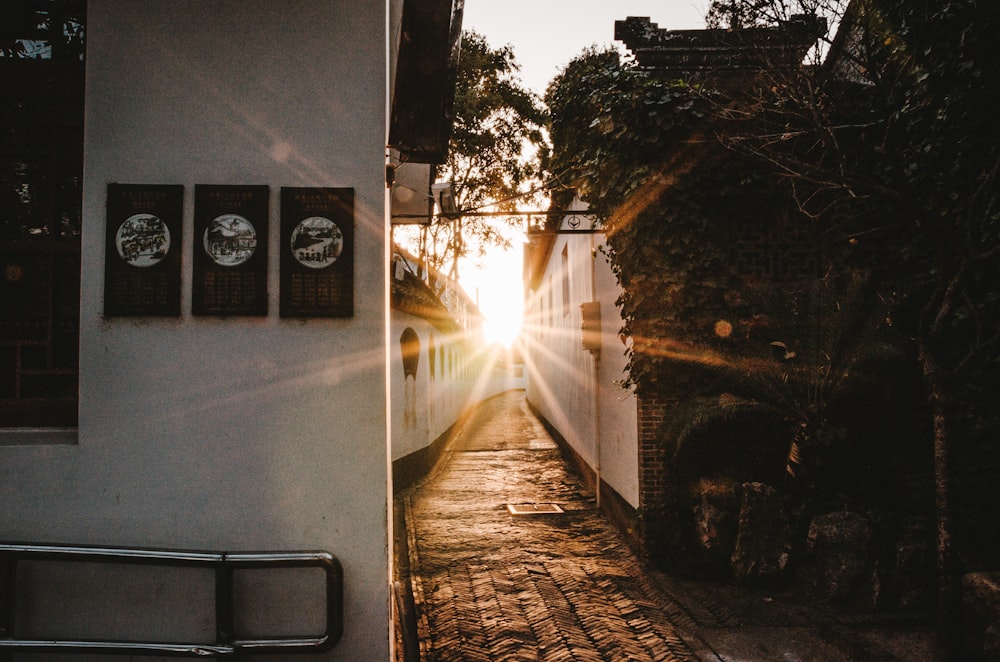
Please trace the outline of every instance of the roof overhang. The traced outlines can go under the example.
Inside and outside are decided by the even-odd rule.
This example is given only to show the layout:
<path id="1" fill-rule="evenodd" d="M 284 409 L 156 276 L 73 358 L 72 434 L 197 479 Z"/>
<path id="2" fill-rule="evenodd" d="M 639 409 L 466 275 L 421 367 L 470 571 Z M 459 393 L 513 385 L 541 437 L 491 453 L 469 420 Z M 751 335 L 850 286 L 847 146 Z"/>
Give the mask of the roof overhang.
<path id="1" fill-rule="evenodd" d="M 388 145 L 398 151 L 403 162 L 439 164 L 445 162 L 454 115 L 454 96 L 460 48 L 464 0 L 404 0 L 403 4 L 395 79 L 393 88 Z"/>
<path id="2" fill-rule="evenodd" d="M 634 55 L 639 66 L 660 72 L 692 73 L 699 71 L 721 72 L 730 71 L 758 71 L 800 67 L 806 54 L 826 28 L 826 20 L 815 16 L 796 16 L 776 27 L 756 27 L 737 30 L 714 29 L 698 30 L 671 30 L 661 29 L 647 17 L 630 17 L 625 20 L 615 22 L 615 39 L 623 42 Z"/>

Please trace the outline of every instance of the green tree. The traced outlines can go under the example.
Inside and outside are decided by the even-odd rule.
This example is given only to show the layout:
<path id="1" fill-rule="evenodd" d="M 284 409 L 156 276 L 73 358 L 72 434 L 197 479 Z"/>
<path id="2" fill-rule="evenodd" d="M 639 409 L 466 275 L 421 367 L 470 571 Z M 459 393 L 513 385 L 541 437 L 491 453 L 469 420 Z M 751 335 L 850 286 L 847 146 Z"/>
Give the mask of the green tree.
<path id="1" fill-rule="evenodd" d="M 543 129 L 548 119 L 538 97 L 523 86 L 517 77 L 519 67 L 510 46 L 493 48 L 483 36 L 473 31 L 465 31 L 463 35 L 456 86 L 454 126 L 450 140 L 448 161 L 438 170 L 437 181 L 453 181 L 457 206 L 461 211 L 476 210 L 489 204 L 494 211 L 513 211 L 519 200 L 539 182 L 541 159 L 547 149 Z M 490 245 L 508 245 L 508 241 L 498 227 L 496 217 L 460 216 L 454 219 L 441 219 L 428 229 L 429 258 L 433 266 L 443 270 L 447 264 L 452 278 L 457 278 L 459 258 Z"/>
<path id="2" fill-rule="evenodd" d="M 895 283 L 914 312 L 912 324 L 933 421 L 937 492 L 941 621 L 951 639 L 960 637 L 959 563 L 951 544 L 956 531 L 951 519 L 954 506 L 952 476 L 958 477 L 960 505 L 976 512 L 988 505 L 978 501 L 995 491 L 986 473 L 975 479 L 968 470 L 988 458 L 987 465 L 997 470 L 995 443 L 998 421 L 992 401 L 997 391 L 997 370 L 1000 366 L 1000 287 L 994 275 L 1000 271 L 1000 135 L 995 118 L 1000 78 L 993 56 L 1000 26 L 996 8 L 986 9 L 974 1 L 941 2 L 918 7 L 877 0 L 870 3 L 871 25 L 882 38 L 884 71 L 902 84 L 894 87 L 881 135 L 887 147 L 876 171 L 894 184 L 896 218 L 903 222 L 901 262 Z M 960 549 L 969 551 L 976 537 L 996 540 L 985 520 L 980 531 L 967 531 Z M 955 461 L 965 464 L 955 474 Z"/>
<path id="3" fill-rule="evenodd" d="M 1000 187 L 1000 133 L 994 118 L 1000 77 L 992 54 L 997 47 L 998 11 L 971 0 L 930 3 L 902 3 L 872 0 L 852 3 L 843 13 L 848 40 L 833 55 L 859 85 L 836 88 L 836 81 L 791 80 L 785 89 L 800 92 L 810 84 L 817 94 L 784 94 L 796 104 L 761 104 L 768 111 L 756 114 L 756 140 L 744 133 L 730 146 L 775 164 L 798 188 L 803 207 L 816 213 L 833 205 L 850 209 L 858 240 L 882 247 L 885 281 L 880 294 L 894 303 L 893 321 L 913 342 L 932 419 L 937 521 L 940 621 L 944 636 L 953 643 L 959 638 L 959 578 L 963 564 L 981 564 L 993 552 L 980 541 L 996 539 L 997 528 L 977 513 L 989 512 L 998 460 L 994 439 L 999 423 L 989 396 L 997 392 L 996 372 L 1000 361 L 1000 288 L 992 276 L 1000 266 Z M 798 137 L 782 148 L 759 137 L 791 128 Z M 971 523 L 960 531 L 951 516 L 958 505 Z"/>
<path id="4" fill-rule="evenodd" d="M 724 86 L 714 87 L 656 77 L 621 62 L 615 51 L 588 52 L 570 64 L 545 97 L 552 109 L 553 160 L 606 221 L 614 268 L 624 291 L 620 300 L 627 334 L 633 339 L 627 379 L 642 394 L 675 399 L 671 455 L 682 455 L 685 439 L 718 418 L 762 416 L 784 422 L 788 471 L 804 475 L 796 463 L 807 460 L 847 424 L 830 415 L 847 393 L 859 388 L 874 365 L 899 364 L 902 348 L 882 326 L 888 308 L 872 297 L 876 276 L 852 255 L 846 226 L 834 232 L 803 214 L 777 167 L 751 154 L 734 152 L 718 139 L 739 126 L 737 101 Z M 824 246 L 813 275 L 769 283 L 749 280 L 739 264 L 746 230 L 771 233 L 806 248 Z M 754 210 L 783 219 L 769 231 Z M 788 249 L 776 246 L 766 260 L 781 260 Z"/>
<path id="5" fill-rule="evenodd" d="M 821 16 L 838 23 L 848 3 L 844 0 L 711 0 L 706 15 L 706 25 L 710 28 L 725 28 L 731 30 L 737 30 L 751 27 L 772 26 L 787 20 L 795 14 Z M 825 35 L 816 35 L 822 40 Z"/>

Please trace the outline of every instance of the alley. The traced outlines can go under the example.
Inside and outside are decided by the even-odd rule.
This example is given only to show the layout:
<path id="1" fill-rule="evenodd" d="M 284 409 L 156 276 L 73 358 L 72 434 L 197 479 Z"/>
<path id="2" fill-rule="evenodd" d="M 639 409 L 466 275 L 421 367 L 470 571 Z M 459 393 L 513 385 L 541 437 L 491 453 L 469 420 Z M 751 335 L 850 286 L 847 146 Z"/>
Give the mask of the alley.
<path id="1" fill-rule="evenodd" d="M 438 468 L 420 485 L 400 498 L 406 517 L 407 555 L 415 601 L 421 660 L 443 662 L 453 660 L 633 660 L 696 661 L 897 659 L 855 632 L 848 634 L 807 608 L 783 604 L 768 596 L 677 580 L 646 569 L 596 509 L 593 497 L 566 468 L 556 444 L 529 410 L 522 392 L 509 392 L 485 402 L 459 429 Z M 512 515 L 507 504 L 556 504 L 564 513 Z"/>

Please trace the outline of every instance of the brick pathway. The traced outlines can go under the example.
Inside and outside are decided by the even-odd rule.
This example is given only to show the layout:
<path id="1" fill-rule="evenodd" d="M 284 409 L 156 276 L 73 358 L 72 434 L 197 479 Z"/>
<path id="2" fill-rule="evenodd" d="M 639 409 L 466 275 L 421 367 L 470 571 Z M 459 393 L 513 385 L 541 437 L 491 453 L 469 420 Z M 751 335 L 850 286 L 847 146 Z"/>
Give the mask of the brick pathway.
<path id="1" fill-rule="evenodd" d="M 637 560 L 584 496 L 576 479 L 567 474 L 557 447 L 528 411 L 520 393 L 513 393 L 489 401 L 467 423 L 446 466 L 409 497 L 410 557 L 428 630 L 422 643 L 426 658 L 442 662 L 452 660 L 697 660 L 667 617 L 667 608 L 643 578 Z M 557 503 L 565 513 L 524 516 L 511 515 L 506 504 Z"/>
<path id="2" fill-rule="evenodd" d="M 834 662 L 849 659 L 819 639 L 813 612 L 785 608 L 763 596 L 748 596 L 728 587 L 708 587 L 649 572 L 595 508 L 593 497 L 567 469 L 554 442 L 528 410 L 521 392 L 511 392 L 488 401 L 462 426 L 444 460 L 421 485 L 404 495 L 410 583 L 415 601 L 421 662 L 526 660 L 555 661 L 591 661 L 804 660 Z M 510 514 L 507 504 L 556 503 L 565 513 L 523 516 Z"/>

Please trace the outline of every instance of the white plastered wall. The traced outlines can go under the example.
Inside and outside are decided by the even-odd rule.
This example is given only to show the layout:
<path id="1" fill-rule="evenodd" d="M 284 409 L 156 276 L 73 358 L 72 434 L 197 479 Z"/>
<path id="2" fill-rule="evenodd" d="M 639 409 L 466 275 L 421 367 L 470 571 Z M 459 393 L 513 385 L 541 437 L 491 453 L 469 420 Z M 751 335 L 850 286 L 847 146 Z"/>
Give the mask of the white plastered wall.
<path id="1" fill-rule="evenodd" d="M 386 216 L 384 178 L 386 94 L 386 2 L 332 3 L 326 0 L 89 0 L 82 259 L 79 435 L 77 444 L 0 446 L 0 538 L 23 541 L 216 550 L 327 550 L 337 555 L 345 571 L 344 637 L 326 659 L 361 660 L 389 659 L 387 492 L 386 339 Z M 185 186 L 181 318 L 102 319 L 106 185 L 112 182 Z M 270 186 L 269 313 L 266 317 L 191 317 L 193 195 L 195 184 L 245 184 Z M 355 315 L 347 319 L 286 320 L 278 318 L 278 205 L 281 186 L 334 186 L 355 188 Z"/>
<path id="2" fill-rule="evenodd" d="M 444 331 L 421 317 L 393 309 L 390 324 L 390 386 L 391 398 L 392 460 L 398 460 L 426 448 L 448 431 L 471 407 L 504 391 L 517 388 L 511 372 L 499 363 L 499 356 L 484 350 L 475 333 L 471 339 L 465 339 L 455 332 Z M 419 358 L 415 379 L 411 378 L 409 386 L 403 369 L 400 339 L 406 329 L 411 329 L 419 341 Z M 433 348 L 433 378 L 431 365 Z"/>
<path id="3" fill-rule="evenodd" d="M 603 234 L 582 233 L 556 235 L 541 278 L 539 290 L 528 294 L 526 302 L 526 335 L 527 398 L 532 404 L 601 478 L 633 507 L 638 507 L 638 462 L 636 400 L 634 394 L 616 383 L 625 376 L 625 347 L 619 338 L 622 321 L 615 302 L 620 291 L 605 254 L 601 252 Z M 599 360 L 582 348 L 581 303 L 599 301 L 601 314 L 601 350 Z M 562 220 L 561 228 L 588 230 L 591 218 L 582 213 Z M 585 211 L 586 204 L 575 199 L 569 210 Z M 563 286 L 565 266 L 569 270 L 567 287 Z"/>

